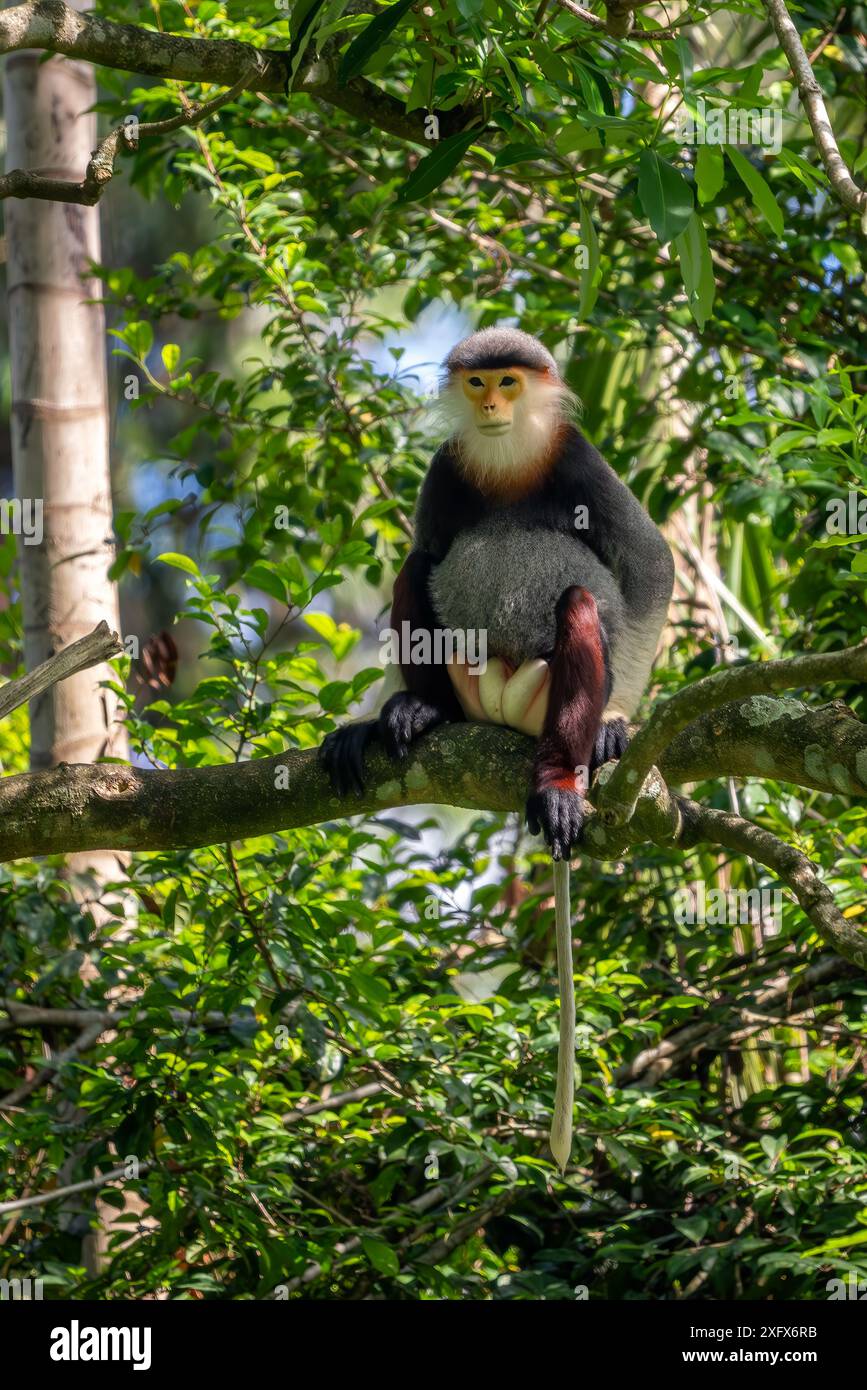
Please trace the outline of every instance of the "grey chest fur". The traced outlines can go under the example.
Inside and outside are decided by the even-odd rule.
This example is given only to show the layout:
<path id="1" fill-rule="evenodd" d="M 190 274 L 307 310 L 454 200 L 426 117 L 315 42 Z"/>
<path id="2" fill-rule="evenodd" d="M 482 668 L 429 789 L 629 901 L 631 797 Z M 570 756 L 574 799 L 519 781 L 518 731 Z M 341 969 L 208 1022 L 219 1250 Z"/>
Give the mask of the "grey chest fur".
<path id="1" fill-rule="evenodd" d="M 623 600 L 613 575 L 578 537 L 514 521 L 507 513 L 493 514 L 473 529 L 456 537 L 445 559 L 431 570 L 430 593 L 438 623 L 442 628 L 486 630 L 488 656 L 501 656 L 514 665 L 552 651 L 555 637 L 555 606 L 563 590 L 573 585 L 582 585 L 594 595 L 613 650 L 623 624 Z"/>

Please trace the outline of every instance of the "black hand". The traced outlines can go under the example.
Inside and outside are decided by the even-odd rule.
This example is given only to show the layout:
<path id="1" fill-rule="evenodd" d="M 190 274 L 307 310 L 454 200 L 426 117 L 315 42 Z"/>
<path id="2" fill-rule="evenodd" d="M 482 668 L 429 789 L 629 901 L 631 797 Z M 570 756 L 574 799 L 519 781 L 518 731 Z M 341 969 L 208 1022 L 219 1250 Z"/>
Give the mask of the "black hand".
<path id="1" fill-rule="evenodd" d="M 629 736 L 626 721 L 622 718 L 617 718 L 600 725 L 594 748 L 590 771 L 591 777 L 600 766 L 612 759 L 618 759 L 622 756 L 629 744 Z"/>
<path id="2" fill-rule="evenodd" d="M 553 787 L 531 793 L 526 805 L 526 819 L 531 834 L 543 834 L 554 859 L 569 859 L 573 850 L 580 841 L 584 824 L 584 805 L 582 797 L 575 791 Z"/>
<path id="3" fill-rule="evenodd" d="M 377 733 L 378 726 L 376 721 L 366 721 L 359 723 L 346 725 L 327 735 L 319 751 L 320 762 L 328 774 L 334 789 L 342 797 L 352 790 L 361 795 L 365 789 L 364 768 L 364 754 L 368 745 Z"/>
<path id="4" fill-rule="evenodd" d="M 384 706 L 379 719 L 379 733 L 387 753 L 392 759 L 399 760 L 405 758 L 413 741 L 429 730 L 445 720 L 444 714 L 437 708 L 411 692 L 403 691 L 392 696 Z"/>

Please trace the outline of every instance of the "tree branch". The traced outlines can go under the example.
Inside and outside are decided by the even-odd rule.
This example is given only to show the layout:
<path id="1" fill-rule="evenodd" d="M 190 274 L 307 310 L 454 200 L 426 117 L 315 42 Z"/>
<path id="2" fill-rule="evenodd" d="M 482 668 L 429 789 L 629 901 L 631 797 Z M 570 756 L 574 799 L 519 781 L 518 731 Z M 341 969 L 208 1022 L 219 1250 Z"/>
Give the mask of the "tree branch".
<path id="1" fill-rule="evenodd" d="M 768 778 L 825 792 L 861 797 L 867 793 L 867 725 L 856 718 L 848 704 L 840 700 L 813 708 L 794 698 L 759 695 L 725 705 L 700 717 L 674 738 L 659 760 L 660 772 L 672 786 L 724 775 L 720 768 L 735 776 Z"/>
<path id="2" fill-rule="evenodd" d="M 827 944 L 837 953 L 863 969 L 867 968 L 867 934 L 840 912 L 830 891 L 820 878 L 817 868 L 802 852 L 780 840 L 770 832 L 732 813 L 701 806 L 684 798 L 680 803 L 684 819 L 682 844 L 695 844 L 704 841 L 744 854 L 769 868 L 791 888 L 803 910 Z"/>
<path id="3" fill-rule="evenodd" d="M 867 680 L 867 641 L 837 652 L 801 655 L 786 659 L 726 668 L 692 684 L 657 706 L 644 726 L 637 734 L 600 793 L 600 812 L 605 823 L 611 826 L 624 825 L 629 821 L 636 797 L 646 777 L 674 736 L 707 711 L 746 696 L 759 696 L 769 691 L 800 687 L 811 688 L 826 682 Z"/>
<path id="4" fill-rule="evenodd" d="M 0 860 L 90 848 L 189 848 L 225 842 L 353 815 L 367 815 L 399 805 L 450 804 L 480 810 L 509 811 L 521 807 L 531 771 L 533 742 L 523 735 L 491 726 L 464 724 L 437 730 L 420 742 L 405 762 L 395 766 L 378 747 L 367 758 L 368 786 L 364 796 L 337 797 L 319 764 L 317 750 L 290 750 L 272 757 L 208 767 L 155 771 L 112 764 L 70 765 L 0 779 Z"/>
<path id="5" fill-rule="evenodd" d="M 246 88 L 249 78 L 243 77 L 229 89 L 206 103 L 190 106 L 174 116 L 158 122 L 139 123 L 135 135 L 135 142 L 131 143 L 129 130 L 124 124 L 112 130 L 92 153 L 83 180 L 77 182 L 48 178 L 34 171 L 13 170 L 0 178 L 0 200 L 8 197 L 33 198 L 92 206 L 96 204 L 114 174 L 116 161 L 122 150 L 136 148 L 141 138 L 167 134 L 184 127 L 192 127 L 202 123 Z"/>
<path id="6" fill-rule="evenodd" d="M 367 756 L 368 786 L 363 796 L 337 797 L 319 765 L 317 750 L 293 750 L 239 764 L 157 771 L 111 764 L 69 765 L 0 779 L 0 860 L 90 849 L 183 849 L 230 841 L 354 815 L 370 815 L 396 806 L 442 804 L 502 812 L 522 810 L 529 782 L 534 746 L 532 739 L 502 727 L 474 723 L 439 727 L 419 742 L 405 762 L 395 765 L 374 745 Z M 794 700 L 757 696 L 703 715 L 675 738 L 659 763 L 665 778 L 676 784 L 709 776 L 766 776 L 814 789 L 861 795 L 867 790 L 867 727 L 838 702 L 813 710 Z M 624 846 L 646 839 L 672 844 L 680 833 L 679 812 L 661 775 L 647 778 L 628 827 L 610 827 L 594 814 L 588 823 L 587 852 L 599 858 L 620 857 Z M 600 778 L 600 799 L 616 767 L 611 763 Z"/>
<path id="7" fill-rule="evenodd" d="M 119 24 L 88 12 L 79 13 L 59 0 L 39 0 L 0 11 L 0 55 L 31 47 L 136 74 L 230 87 L 237 83 L 239 73 L 248 72 L 247 89 L 265 93 L 285 94 L 290 70 L 287 50 L 263 50 L 239 41 L 207 39 L 148 30 L 127 24 Z M 297 75 L 292 91 L 306 93 L 394 136 L 425 145 L 425 111 L 405 112 L 404 104 L 362 77 L 341 85 L 334 62 L 323 55 L 303 67 Z M 439 115 L 441 139 L 460 130 L 482 116 L 481 108 L 455 107 Z"/>
<path id="8" fill-rule="evenodd" d="M 864 216 L 867 211 L 867 192 L 856 184 L 841 154 L 830 120 L 822 90 L 816 78 L 797 29 L 788 11 L 785 0 L 763 0 L 780 44 L 788 60 L 798 86 L 798 91 L 813 134 L 816 147 L 831 184 L 842 204 Z"/>
<path id="9" fill-rule="evenodd" d="M 615 1081 L 619 1086 L 653 1087 L 665 1075 L 707 1050 L 719 1051 L 728 1046 L 756 1009 L 775 1013 L 774 1023 L 785 1024 L 791 1018 L 797 1000 L 820 985 L 851 974 L 851 968 L 836 956 L 821 958 L 805 968 L 801 966 L 759 987 L 741 1000 L 727 993 L 711 1001 L 721 1009 L 717 1017 L 702 1017 L 678 1027 L 654 1045 L 641 1051 L 615 1071 Z M 705 1000 L 697 999 L 703 1013 L 708 1013 Z"/>
<path id="10" fill-rule="evenodd" d="M 615 38 L 629 37 L 637 42 L 655 40 L 667 40 L 677 36 L 678 29 L 687 24 L 702 22 L 702 16 L 693 18 L 682 15 L 669 26 L 648 30 L 634 29 L 633 11 L 655 0 L 609 0 L 606 4 L 606 19 L 598 16 L 573 0 L 555 0 L 561 9 L 581 20 L 597 33 Z"/>
<path id="11" fill-rule="evenodd" d="M 4 718 L 16 708 L 63 680 L 79 672 L 102 663 L 121 653 L 124 649 L 118 635 L 110 630 L 104 619 L 93 631 L 48 659 L 21 678 L 9 682 L 0 689 L 0 719 Z"/>
<path id="12" fill-rule="evenodd" d="M 523 809 L 535 746 L 531 739 L 502 727 L 467 723 L 438 728 L 414 746 L 410 757 L 395 765 L 376 744 L 369 750 L 365 793 L 341 798 L 333 790 L 314 750 L 296 750 L 239 764 L 155 771 L 113 764 L 71 765 L 0 779 L 0 860 L 85 850 L 194 848 L 407 805 L 449 804 L 490 812 Z M 807 857 L 750 823 L 673 797 L 666 780 L 693 781 L 705 776 L 771 776 L 821 790 L 858 795 L 867 789 L 867 730 L 840 701 L 813 711 L 796 699 L 775 700 L 764 692 L 833 680 L 862 678 L 867 671 L 867 643 L 836 653 L 814 654 L 720 671 L 671 697 L 654 712 L 619 763 L 606 763 L 593 786 L 581 851 L 600 860 L 621 859 L 631 846 L 645 842 L 687 848 L 702 838 L 740 851 L 771 867 L 791 888 L 822 936 L 843 956 L 867 967 L 865 936 L 842 917 Z M 118 638 L 104 625 L 7 689 L 6 710 L 57 681 L 120 650 Z M 84 1027 L 101 1027 L 95 1015 Z"/>
<path id="13" fill-rule="evenodd" d="M 51 1079 L 63 1069 L 65 1065 L 93 1046 L 105 1028 L 100 1020 L 84 1028 L 77 1039 L 67 1048 L 46 1060 L 45 1065 L 28 1080 L 9 1092 L 0 1099 L 0 1111 L 13 1108 L 29 1095 Z"/>
<path id="14" fill-rule="evenodd" d="M 96 1178 L 75 1183 L 32 1196 L 19 1198 L 0 1203 L 0 1214 L 43 1206 L 54 1201 L 85 1192 L 104 1188 L 111 1185 L 118 1178 L 129 1180 L 126 1165 L 100 1175 Z M 138 1175 L 142 1176 L 155 1165 L 153 1161 L 145 1161 L 138 1164 Z"/>

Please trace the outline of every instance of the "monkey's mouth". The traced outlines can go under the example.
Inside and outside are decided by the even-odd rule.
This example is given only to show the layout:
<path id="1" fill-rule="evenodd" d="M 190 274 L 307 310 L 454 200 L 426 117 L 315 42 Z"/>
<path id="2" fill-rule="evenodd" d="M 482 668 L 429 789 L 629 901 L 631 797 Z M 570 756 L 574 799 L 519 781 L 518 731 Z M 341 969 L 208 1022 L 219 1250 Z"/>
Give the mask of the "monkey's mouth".
<path id="1" fill-rule="evenodd" d="M 511 431 L 511 422 L 507 421 L 494 421 L 483 424 L 478 424 L 477 427 L 480 432 L 487 435 L 500 435 Z"/>

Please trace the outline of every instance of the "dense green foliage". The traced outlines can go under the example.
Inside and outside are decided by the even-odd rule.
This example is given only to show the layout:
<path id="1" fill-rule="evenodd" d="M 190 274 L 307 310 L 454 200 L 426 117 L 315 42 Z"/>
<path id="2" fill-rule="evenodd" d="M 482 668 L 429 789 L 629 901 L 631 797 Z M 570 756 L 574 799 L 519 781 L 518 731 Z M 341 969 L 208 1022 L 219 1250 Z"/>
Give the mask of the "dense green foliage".
<path id="1" fill-rule="evenodd" d="M 556 5 L 463 0 L 431 10 L 397 4 L 371 36 L 371 5 L 341 20 L 342 5 L 310 6 L 309 43 L 336 44 L 347 65 L 414 109 L 477 108 L 478 126 L 425 150 L 302 96 L 237 98 L 213 121 L 127 155 L 103 206 L 152 223 L 159 245 L 101 270 L 113 324 L 121 487 L 116 576 L 142 642 L 176 610 L 181 662 L 176 688 L 148 704 L 122 662 L 117 665 L 136 756 L 157 766 L 194 766 L 316 745 L 379 677 L 374 623 L 407 548 L 406 523 L 436 435 L 420 400 L 429 377 L 401 364 L 407 344 L 430 343 L 431 369 L 461 325 L 515 320 L 555 350 L 584 405 L 582 427 L 668 530 L 682 576 L 658 692 L 706 673 L 731 635 L 743 657 L 833 648 L 862 638 L 867 568 L 858 535 L 828 535 L 826 501 L 865 490 L 864 277 L 859 223 L 831 194 L 761 5 L 745 0 L 651 43 L 612 39 Z M 798 983 L 823 948 L 788 895 L 779 925 L 678 925 L 671 907 L 678 886 L 775 887 L 748 862 L 637 847 L 621 865 L 579 864 L 575 879 L 579 1073 L 573 1165 L 561 1181 L 546 1149 L 558 1031 L 552 907 L 545 858 L 513 818 L 442 814 L 338 822 L 232 847 L 138 856 L 108 906 L 132 891 L 139 918 L 95 925 L 51 862 L 7 868 L 0 893 L 0 994 L 47 1007 L 114 1010 L 117 1026 L 3 1115 L 4 1195 L 37 1192 L 136 1160 L 150 1169 L 99 1199 L 110 1247 L 101 1274 L 87 1276 L 80 1254 L 92 1207 L 54 1203 L 7 1219 L 0 1273 L 39 1276 L 63 1295 L 255 1298 L 297 1289 L 317 1297 L 576 1298 L 824 1297 L 828 1279 L 867 1269 L 867 1134 L 864 1107 L 865 981 L 841 962 L 807 990 Z M 850 915 L 862 913 L 867 819 L 858 799 L 793 790 L 769 780 L 738 785 L 741 810 L 816 858 Z M 849 166 L 865 165 L 863 6 L 854 6 L 815 62 Z M 273 2 L 153 4 L 162 29 L 288 49 L 299 23 Z M 677 101 L 782 114 L 782 150 L 682 144 L 673 130 Z M 0 1087 L 5 1094 L 80 1035 L 71 1027 L 7 1028 L 0 1014 Z M 106 112 L 158 120 L 178 109 L 178 87 L 104 73 Z M 11 542 L 5 542 L 0 639 L 9 662 L 21 641 Z M 810 50 L 834 24 L 837 4 L 805 4 L 799 22 Z M 26 726 L 14 719 L 0 729 L 5 771 L 26 766 Z M 693 789 L 695 799 L 727 808 L 731 791 L 723 778 Z M 667 1069 L 630 1063 L 668 1039 Z M 141 6 L 110 4 L 111 17 L 141 22 Z M 864 716 L 864 690 L 834 690 Z M 787 977 L 791 986 L 763 1004 L 762 988 Z"/>

